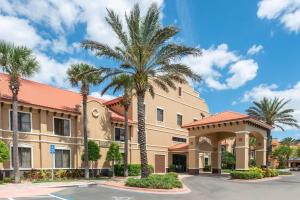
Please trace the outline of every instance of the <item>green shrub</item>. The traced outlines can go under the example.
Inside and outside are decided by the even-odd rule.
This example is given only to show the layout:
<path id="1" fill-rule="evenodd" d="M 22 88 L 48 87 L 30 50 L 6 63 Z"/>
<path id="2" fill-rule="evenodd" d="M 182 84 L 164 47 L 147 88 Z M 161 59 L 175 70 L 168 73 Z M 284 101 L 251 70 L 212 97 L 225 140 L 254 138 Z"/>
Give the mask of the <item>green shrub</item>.
<path id="1" fill-rule="evenodd" d="M 281 175 L 292 175 L 292 173 L 288 171 L 278 171 L 278 174 Z"/>
<path id="2" fill-rule="evenodd" d="M 260 173 L 263 177 L 264 172 L 263 169 L 262 169 L 258 167 L 251 167 L 249 170 L 249 172 L 255 172 Z"/>
<path id="3" fill-rule="evenodd" d="M 67 177 L 67 170 L 61 169 L 59 169 L 55 171 L 54 174 L 55 178 L 62 179 L 68 178 Z"/>
<path id="4" fill-rule="evenodd" d="M 145 178 L 137 179 L 139 178 L 129 178 L 126 183 L 126 186 L 143 188 L 162 189 L 182 188 L 182 184 L 179 180 L 176 173 L 169 173 L 165 175 L 157 175 L 159 174 L 150 175 L 149 177 Z"/>
<path id="5" fill-rule="evenodd" d="M 3 183 L 13 183 L 14 181 L 15 180 L 11 177 L 4 177 L 3 179 Z"/>
<path id="6" fill-rule="evenodd" d="M 256 160 L 254 159 L 250 159 L 250 164 L 249 162 L 250 167 L 255 167 L 256 165 Z"/>
<path id="7" fill-rule="evenodd" d="M 207 172 L 211 171 L 211 165 L 206 165 L 205 167 L 204 165 L 203 171 Z"/>
<path id="8" fill-rule="evenodd" d="M 263 176 L 266 177 L 275 177 L 279 175 L 279 174 L 278 170 L 270 168 L 268 168 L 263 171 Z"/>
<path id="9" fill-rule="evenodd" d="M 230 174 L 231 178 L 234 179 L 259 179 L 263 178 L 263 175 L 257 171 L 232 171 Z"/>
<path id="10" fill-rule="evenodd" d="M 176 171 L 175 170 L 175 165 L 173 164 L 172 163 L 169 167 L 169 171 L 172 172 Z"/>
<path id="11" fill-rule="evenodd" d="M 128 164 L 128 176 L 139 176 L 141 173 L 141 165 L 139 164 Z M 115 175 L 118 176 L 124 176 L 124 165 L 122 164 L 118 164 L 116 165 L 115 166 Z M 148 165 L 148 170 L 149 174 L 152 174 L 154 170 L 153 166 L 152 165 Z"/>
<path id="12" fill-rule="evenodd" d="M 171 176 L 177 179 L 178 178 L 178 174 L 175 172 L 170 172 L 165 175 L 170 176 Z"/>

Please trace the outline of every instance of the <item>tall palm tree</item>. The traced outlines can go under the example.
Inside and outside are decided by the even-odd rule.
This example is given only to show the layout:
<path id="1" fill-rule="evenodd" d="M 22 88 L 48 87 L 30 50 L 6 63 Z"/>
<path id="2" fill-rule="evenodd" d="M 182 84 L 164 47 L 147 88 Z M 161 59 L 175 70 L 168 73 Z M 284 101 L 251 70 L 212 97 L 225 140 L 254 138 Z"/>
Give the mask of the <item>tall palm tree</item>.
<path id="1" fill-rule="evenodd" d="M 254 101 L 252 106 L 246 111 L 249 115 L 259 120 L 261 120 L 270 125 L 278 128 L 282 130 L 283 131 L 285 131 L 283 125 L 288 126 L 299 128 L 298 122 L 297 121 L 292 114 L 293 114 L 294 110 L 295 109 L 286 108 L 286 107 L 290 100 L 280 99 L 276 97 L 277 98 L 266 98 L 266 97 L 259 101 Z M 270 165 L 269 159 L 268 159 L 272 154 L 272 146 L 271 142 L 272 142 L 271 132 L 270 129 L 267 133 L 267 140 L 268 138 L 267 147 L 267 157 L 268 165 Z"/>
<path id="2" fill-rule="evenodd" d="M 282 139 L 280 143 L 283 145 L 285 145 L 289 147 L 290 147 L 296 143 L 296 140 L 294 138 L 290 137 L 285 137 L 287 138 Z"/>
<path id="3" fill-rule="evenodd" d="M 145 95 L 148 91 L 154 98 L 154 84 L 163 90 L 168 92 L 170 88 L 176 89 L 176 83 L 187 83 L 187 77 L 195 81 L 200 81 L 200 76 L 196 74 L 187 66 L 181 63 L 180 60 L 183 56 L 190 55 L 200 55 L 201 51 L 197 48 L 193 48 L 180 44 L 176 44 L 172 39 L 179 31 L 178 27 L 170 26 L 163 27 L 160 22 L 160 12 L 156 4 L 152 4 L 149 8 L 145 16 L 141 18 L 139 6 L 136 4 L 130 14 L 125 16 L 127 28 L 128 32 L 124 30 L 122 23 L 118 15 L 112 10 L 108 10 L 108 14 L 106 20 L 118 38 L 119 42 L 115 47 L 110 47 L 109 45 L 89 40 L 82 42 L 82 46 L 87 49 L 94 51 L 97 56 L 109 58 L 118 62 L 120 67 L 116 68 L 102 67 L 98 68 L 105 74 L 104 79 L 119 74 L 126 74 L 133 77 L 134 83 L 134 87 L 137 98 L 138 122 L 138 141 L 140 145 L 141 173 L 141 177 L 148 177 L 148 171 L 147 167 L 148 163 L 146 147 L 145 126 L 145 116 L 144 103 Z"/>
<path id="4" fill-rule="evenodd" d="M 119 91 L 123 91 L 123 95 L 122 98 L 121 103 L 124 108 L 125 133 L 124 140 L 124 176 L 127 177 L 128 175 L 128 138 L 129 134 L 128 117 L 128 113 L 132 100 L 133 95 L 134 97 L 134 81 L 132 77 L 125 74 L 120 74 L 120 75 L 113 77 L 111 81 L 102 91 L 102 95 L 107 92 L 110 88 L 113 88 L 113 94 L 114 94 Z"/>
<path id="5" fill-rule="evenodd" d="M 83 112 L 83 123 L 84 145 L 84 156 L 85 178 L 89 180 L 89 162 L 88 157 L 89 159 L 88 152 L 88 140 L 87 119 L 87 100 L 89 93 L 89 89 L 90 85 L 95 85 L 100 84 L 102 80 L 98 73 L 84 73 L 94 69 L 94 67 L 88 64 L 82 63 L 78 63 L 80 64 L 75 64 L 71 65 L 71 69 L 70 67 L 67 72 L 69 80 L 72 86 L 77 86 L 81 85 L 81 90 L 80 90 L 82 98 Z"/>
<path id="6" fill-rule="evenodd" d="M 4 41 L 0 41 L 0 66 L 2 66 L 3 71 L 9 74 L 10 78 L 9 79 L 9 87 L 12 93 L 13 115 L 12 121 L 13 137 L 13 163 L 15 182 L 18 183 L 20 182 L 19 164 L 18 147 L 18 119 L 17 115 L 18 105 L 18 94 L 21 86 L 20 81 L 20 77 L 30 77 L 39 70 L 39 64 L 36 59 L 31 50 L 23 46 L 15 46 L 14 44 L 8 43 Z"/>

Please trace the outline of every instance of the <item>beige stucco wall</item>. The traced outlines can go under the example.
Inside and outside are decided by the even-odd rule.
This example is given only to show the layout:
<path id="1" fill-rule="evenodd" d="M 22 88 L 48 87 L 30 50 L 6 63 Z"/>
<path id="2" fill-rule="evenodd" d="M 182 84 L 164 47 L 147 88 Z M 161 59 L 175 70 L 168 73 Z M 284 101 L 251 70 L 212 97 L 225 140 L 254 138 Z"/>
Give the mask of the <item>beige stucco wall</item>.
<path id="1" fill-rule="evenodd" d="M 199 94 L 192 89 L 189 85 L 180 85 L 182 88 L 182 95 L 180 98 L 177 91 L 170 89 L 169 94 L 159 89 L 155 90 L 156 94 L 154 100 L 148 93 L 145 98 L 146 112 L 146 133 L 148 156 L 149 164 L 155 166 L 155 155 L 165 155 L 166 168 L 170 165 L 172 161 L 169 157 L 167 148 L 177 143 L 172 141 L 173 136 L 180 137 L 188 139 L 188 131 L 177 126 L 177 112 L 183 116 L 183 124 L 192 122 L 194 118 L 201 119 L 201 113 L 206 116 L 209 115 L 207 106 L 203 99 L 199 98 Z M 19 133 L 19 143 L 31 146 L 33 151 L 33 168 L 51 168 L 51 157 L 49 152 L 50 144 L 54 144 L 58 147 L 71 149 L 71 168 L 82 168 L 81 156 L 83 151 L 82 119 L 80 114 L 69 113 L 20 103 L 22 107 L 22 111 L 32 113 L 32 133 Z M 90 139 L 94 140 L 100 145 L 102 158 L 93 166 L 96 168 L 108 168 L 110 164 L 106 161 L 106 154 L 109 143 L 114 137 L 114 127 L 123 127 L 123 123 L 117 122 L 112 122 L 110 117 L 111 113 L 107 107 L 96 101 L 88 101 L 88 135 Z M 133 99 L 132 106 L 130 109 L 130 116 L 132 116 L 133 123 L 130 128 L 130 144 L 129 159 L 130 163 L 140 163 L 140 155 L 137 136 L 137 116 L 136 99 Z M 0 139 L 2 139 L 10 146 L 12 142 L 12 133 L 9 127 L 8 113 L 11 107 L 10 102 L 2 101 L 0 112 Z M 53 117 L 59 117 L 71 120 L 71 136 L 58 136 L 53 134 Z M 164 122 L 159 124 L 156 120 L 156 111 L 157 107 L 164 108 Z M 0 167 L 1 169 L 10 169 L 10 160 Z M 121 114 L 123 111 L 120 106 L 114 106 L 113 109 Z M 123 150 L 123 143 L 119 142 L 122 152 Z M 96 116 L 91 113 L 96 111 L 99 115 Z"/>

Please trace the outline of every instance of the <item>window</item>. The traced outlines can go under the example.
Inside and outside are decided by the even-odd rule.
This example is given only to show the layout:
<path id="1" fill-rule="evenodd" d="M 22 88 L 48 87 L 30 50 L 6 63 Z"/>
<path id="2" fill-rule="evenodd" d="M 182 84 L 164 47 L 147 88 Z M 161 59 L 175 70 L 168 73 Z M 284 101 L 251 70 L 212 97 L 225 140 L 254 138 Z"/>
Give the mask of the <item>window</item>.
<path id="1" fill-rule="evenodd" d="M 160 108 L 157 108 L 157 121 L 159 122 L 163 122 L 164 120 L 164 110 Z"/>
<path id="2" fill-rule="evenodd" d="M 195 122 L 198 121 L 198 118 L 193 118 L 194 123 Z"/>
<path id="3" fill-rule="evenodd" d="M 70 168 L 70 150 L 66 149 L 55 149 L 55 168 Z"/>
<path id="4" fill-rule="evenodd" d="M 18 122 L 18 131 L 21 132 L 31 132 L 31 114 L 29 113 L 22 112 L 18 112 L 17 118 Z M 13 111 L 10 111 L 10 127 L 12 131 L 13 129 Z"/>
<path id="5" fill-rule="evenodd" d="M 124 141 L 125 137 L 125 129 L 121 128 L 115 128 L 115 141 Z"/>
<path id="6" fill-rule="evenodd" d="M 182 96 L 182 88 L 180 86 L 178 89 L 178 95 L 181 96 Z"/>
<path id="7" fill-rule="evenodd" d="M 54 134 L 57 135 L 66 136 L 70 136 L 70 121 L 69 119 L 55 118 L 54 119 Z"/>
<path id="8" fill-rule="evenodd" d="M 185 143 L 186 143 L 187 139 L 186 141 L 186 138 L 174 137 L 172 137 L 172 141 L 176 142 Z"/>
<path id="9" fill-rule="evenodd" d="M 183 116 L 181 114 L 177 114 L 177 124 L 178 126 L 182 126 L 182 124 Z"/>
<path id="10" fill-rule="evenodd" d="M 205 166 L 208 166 L 209 164 L 209 158 L 207 157 L 205 157 Z"/>
<path id="11" fill-rule="evenodd" d="M 31 147 L 18 147 L 19 166 L 21 168 L 32 168 L 32 162 Z M 13 166 L 13 147 L 11 147 L 11 152 L 12 168 Z"/>

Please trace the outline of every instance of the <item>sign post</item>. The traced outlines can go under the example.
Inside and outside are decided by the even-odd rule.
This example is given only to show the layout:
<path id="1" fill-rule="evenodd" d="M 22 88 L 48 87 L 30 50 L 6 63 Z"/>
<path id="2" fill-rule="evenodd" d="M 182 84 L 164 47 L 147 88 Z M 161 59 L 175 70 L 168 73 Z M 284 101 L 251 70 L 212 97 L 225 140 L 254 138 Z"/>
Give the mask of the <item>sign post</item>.
<path id="1" fill-rule="evenodd" d="M 55 157 L 54 159 L 55 151 L 55 145 L 54 144 L 50 144 L 50 153 L 52 156 L 52 168 L 51 172 L 52 182 L 54 179 L 54 164 L 55 162 L 54 161 Z"/>

